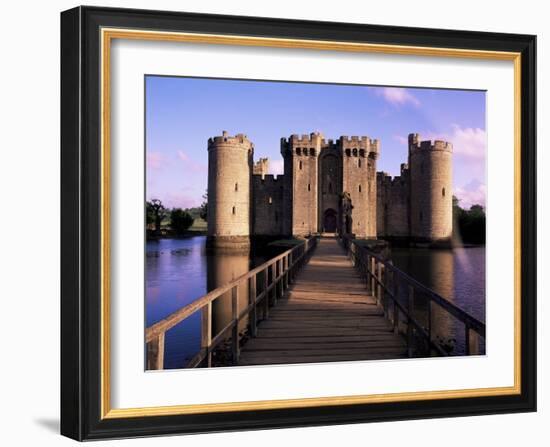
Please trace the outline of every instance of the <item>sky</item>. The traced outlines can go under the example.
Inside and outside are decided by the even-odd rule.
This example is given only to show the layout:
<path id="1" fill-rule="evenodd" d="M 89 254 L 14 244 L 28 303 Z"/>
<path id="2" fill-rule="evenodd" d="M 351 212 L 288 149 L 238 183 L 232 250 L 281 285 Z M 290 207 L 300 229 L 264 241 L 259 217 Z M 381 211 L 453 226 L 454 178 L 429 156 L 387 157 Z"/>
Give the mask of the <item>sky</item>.
<path id="1" fill-rule="evenodd" d="M 486 165 L 486 103 L 484 91 L 475 91 L 327 84 L 146 76 L 146 196 L 148 200 L 159 198 L 167 208 L 200 206 L 207 187 L 207 138 L 219 135 L 226 129 L 230 135 L 244 132 L 254 144 L 254 159 L 269 157 L 271 174 L 283 174 L 280 150 L 280 138 L 296 134 L 322 133 L 326 139 L 336 139 L 342 135 L 366 136 L 380 140 L 380 155 L 377 162 L 377 170 L 398 176 L 401 163 L 407 162 L 407 137 L 409 133 L 419 133 L 423 140 L 442 139 L 453 143 L 453 194 L 459 198 L 462 207 L 468 208 L 473 204 L 485 205 Z"/>

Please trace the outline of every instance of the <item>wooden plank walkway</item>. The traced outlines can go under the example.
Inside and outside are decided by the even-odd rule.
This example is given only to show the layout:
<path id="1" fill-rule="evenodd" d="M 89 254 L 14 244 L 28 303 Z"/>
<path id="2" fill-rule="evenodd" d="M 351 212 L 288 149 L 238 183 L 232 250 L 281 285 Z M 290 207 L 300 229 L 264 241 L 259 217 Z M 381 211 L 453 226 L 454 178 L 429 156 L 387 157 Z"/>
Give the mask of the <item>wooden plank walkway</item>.
<path id="1" fill-rule="evenodd" d="M 280 364 L 385 359 L 406 357 L 406 346 L 402 337 L 393 333 L 390 323 L 385 319 L 382 309 L 376 305 L 374 298 L 368 295 L 364 281 L 359 276 L 345 252 L 335 238 L 322 238 L 308 264 L 303 267 L 286 295 L 270 311 L 269 319 L 259 323 L 257 337 L 249 339 L 242 348 L 238 365 Z"/>

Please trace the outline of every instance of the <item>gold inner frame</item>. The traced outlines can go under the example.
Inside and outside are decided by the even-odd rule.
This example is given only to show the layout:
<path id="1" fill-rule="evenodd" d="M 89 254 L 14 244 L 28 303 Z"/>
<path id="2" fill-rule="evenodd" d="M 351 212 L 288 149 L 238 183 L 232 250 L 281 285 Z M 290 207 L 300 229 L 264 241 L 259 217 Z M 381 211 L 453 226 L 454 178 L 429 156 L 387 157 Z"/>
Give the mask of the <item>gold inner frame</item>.
<path id="1" fill-rule="evenodd" d="M 521 393 L 521 319 L 521 266 L 520 262 L 521 244 L 521 53 L 507 52 L 377 44 L 242 36 L 150 31 L 128 29 L 102 28 L 101 33 L 101 208 L 101 364 L 100 370 L 101 396 L 101 419 L 240 411 L 256 411 L 266 409 L 304 408 L 311 407 L 422 400 L 511 395 Z M 332 51 L 380 53 L 389 54 L 499 60 L 513 61 L 514 65 L 514 385 L 507 387 L 483 388 L 346 396 L 333 396 L 313 398 L 196 404 L 134 408 L 111 408 L 110 365 L 110 173 L 110 83 L 111 43 L 112 39 L 146 40 L 227 45 L 254 46 Z"/>

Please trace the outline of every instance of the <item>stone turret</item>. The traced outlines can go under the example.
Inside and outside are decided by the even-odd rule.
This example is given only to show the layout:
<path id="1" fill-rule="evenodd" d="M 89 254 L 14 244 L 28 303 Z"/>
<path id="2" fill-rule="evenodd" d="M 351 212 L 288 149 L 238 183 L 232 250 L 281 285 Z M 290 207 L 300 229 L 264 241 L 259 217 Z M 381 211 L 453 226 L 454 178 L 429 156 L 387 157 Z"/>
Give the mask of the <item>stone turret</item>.
<path id="1" fill-rule="evenodd" d="M 410 134 L 408 138 L 409 144 L 409 159 L 411 194 L 410 201 L 410 214 L 411 238 L 422 241 L 436 241 L 449 240 L 452 235 L 452 144 L 444 141 L 422 141 L 419 134 Z"/>
<path id="2" fill-rule="evenodd" d="M 377 238 L 377 207 L 372 205 L 377 201 L 376 162 L 379 152 L 379 142 L 366 136 L 341 136 L 339 140 L 342 157 L 343 183 L 343 192 L 348 194 L 353 208 L 351 224 L 348 230 L 359 238 Z"/>
<path id="3" fill-rule="evenodd" d="M 231 136 L 224 130 L 222 135 L 208 139 L 208 154 L 209 158 L 208 169 L 208 246 L 212 248 L 245 248 L 250 246 L 250 212 L 251 180 L 253 157 L 253 144 L 245 135 L 241 134 Z"/>
<path id="4" fill-rule="evenodd" d="M 323 134 L 315 132 L 308 135 L 291 135 L 289 139 L 281 138 L 281 153 L 284 159 L 284 170 L 283 205 L 284 215 L 283 232 L 297 236 L 306 236 L 318 232 L 318 159 L 323 142 Z"/>
<path id="5" fill-rule="evenodd" d="M 269 162 L 268 158 L 260 158 L 253 166 L 253 175 L 259 175 L 263 178 L 268 174 L 269 170 Z"/>

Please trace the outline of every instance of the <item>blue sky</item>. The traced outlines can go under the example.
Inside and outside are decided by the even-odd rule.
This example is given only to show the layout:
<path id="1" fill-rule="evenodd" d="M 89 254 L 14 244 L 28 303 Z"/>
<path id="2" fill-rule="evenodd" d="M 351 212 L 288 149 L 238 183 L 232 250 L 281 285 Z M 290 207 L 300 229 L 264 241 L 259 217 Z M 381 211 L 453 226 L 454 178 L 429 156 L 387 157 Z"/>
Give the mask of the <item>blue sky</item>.
<path id="1" fill-rule="evenodd" d="M 454 144 L 453 167 L 453 191 L 461 200 L 462 205 L 468 207 L 474 203 L 485 204 L 486 126 L 485 92 L 474 91 L 299 83 L 146 76 L 146 199 L 160 198 L 167 207 L 190 207 L 199 205 L 207 186 L 207 139 L 226 130 L 231 134 L 245 133 L 255 145 L 254 158 L 269 157 L 272 173 L 282 174 L 282 161 L 279 144 L 280 138 L 295 134 L 308 134 L 314 131 L 322 132 L 327 139 L 335 139 L 342 135 L 364 135 L 381 140 L 381 150 L 377 170 L 397 175 L 400 164 L 407 161 L 407 134 L 415 132 L 421 134 L 422 139 L 445 139 Z"/>

